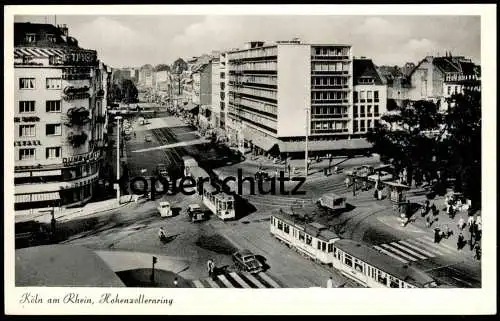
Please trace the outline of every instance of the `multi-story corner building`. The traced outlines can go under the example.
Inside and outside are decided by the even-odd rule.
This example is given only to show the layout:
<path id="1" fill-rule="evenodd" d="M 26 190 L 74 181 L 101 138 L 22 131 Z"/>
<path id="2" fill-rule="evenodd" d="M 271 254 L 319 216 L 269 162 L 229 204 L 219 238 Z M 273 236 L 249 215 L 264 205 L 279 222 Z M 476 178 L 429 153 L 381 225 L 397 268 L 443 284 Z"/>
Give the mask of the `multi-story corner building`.
<path id="1" fill-rule="evenodd" d="M 443 57 L 434 57 L 430 56 L 426 57 L 410 72 L 409 77 L 411 85 L 409 92 L 409 99 L 413 101 L 420 100 L 430 100 L 441 103 L 441 108 L 447 109 L 447 105 L 444 100 L 455 93 L 462 93 L 465 89 L 481 91 L 480 72 L 480 68 L 470 60 L 462 56 L 454 56 L 448 54 Z"/>
<path id="2" fill-rule="evenodd" d="M 83 49 L 78 46 L 77 40 L 69 36 L 66 26 L 56 26 L 48 24 L 14 23 L 14 77 L 15 89 L 14 96 L 15 106 L 14 158 L 15 210 L 22 210 L 53 206 L 65 206 L 81 204 L 90 200 L 97 180 L 105 141 L 106 105 L 107 88 L 110 76 L 109 68 L 97 60 L 97 51 Z"/>
<path id="3" fill-rule="evenodd" d="M 372 60 L 364 58 L 353 60 L 354 82 L 353 111 L 352 121 L 353 127 L 353 133 L 352 137 L 364 137 L 368 131 L 376 126 L 379 121 L 382 114 L 386 113 L 387 109 L 387 87 Z"/>
<path id="4" fill-rule="evenodd" d="M 350 45 L 320 44 L 306 44 L 296 40 L 266 44 L 259 42 L 251 42 L 243 49 L 228 52 L 229 74 L 229 101 L 226 126 L 230 140 L 236 140 L 241 148 L 245 144 L 258 151 L 274 154 L 293 153 L 304 153 L 306 132 L 308 136 L 308 149 L 312 155 L 328 153 L 342 149 L 366 149 L 371 146 L 362 138 L 354 138 L 360 136 L 360 132 L 353 130 L 353 59 Z"/>
<path id="5" fill-rule="evenodd" d="M 155 83 L 154 76 L 153 66 L 149 64 L 148 64 L 141 66 L 139 73 L 139 78 L 138 83 L 140 87 L 147 88 L 153 88 Z"/>

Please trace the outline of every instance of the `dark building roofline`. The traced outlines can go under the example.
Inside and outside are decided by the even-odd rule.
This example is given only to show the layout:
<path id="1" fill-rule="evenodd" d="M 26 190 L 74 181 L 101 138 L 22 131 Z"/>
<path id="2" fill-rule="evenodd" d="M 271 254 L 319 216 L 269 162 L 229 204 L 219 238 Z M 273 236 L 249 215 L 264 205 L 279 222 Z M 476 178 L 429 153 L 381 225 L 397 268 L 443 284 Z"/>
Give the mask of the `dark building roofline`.
<path id="1" fill-rule="evenodd" d="M 353 73 L 354 85 L 358 84 L 358 80 L 363 77 L 370 77 L 374 79 L 374 85 L 383 85 L 384 81 L 379 73 L 372 60 L 367 58 L 361 59 L 357 58 L 353 60 Z"/>

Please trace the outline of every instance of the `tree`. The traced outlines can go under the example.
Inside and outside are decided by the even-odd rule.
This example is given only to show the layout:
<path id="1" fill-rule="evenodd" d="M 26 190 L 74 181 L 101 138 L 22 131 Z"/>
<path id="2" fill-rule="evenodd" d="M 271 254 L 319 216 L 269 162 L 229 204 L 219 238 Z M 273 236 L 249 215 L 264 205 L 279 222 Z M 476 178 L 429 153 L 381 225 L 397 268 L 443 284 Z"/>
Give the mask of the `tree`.
<path id="1" fill-rule="evenodd" d="M 169 66 L 165 64 L 160 64 L 158 65 L 154 68 L 155 73 L 156 72 L 163 71 L 170 71 L 170 66 Z"/>
<path id="2" fill-rule="evenodd" d="M 109 93 L 109 101 L 113 102 L 116 101 L 121 101 L 122 99 L 122 94 L 120 86 L 115 83 L 113 83 L 110 88 Z"/>
<path id="3" fill-rule="evenodd" d="M 188 69 L 188 65 L 182 58 L 178 58 L 173 64 L 171 69 L 172 69 L 173 72 L 180 72 L 187 71 Z"/>
<path id="4" fill-rule="evenodd" d="M 126 103 L 134 103 L 138 102 L 138 91 L 134 83 L 129 79 L 123 79 L 121 85 L 122 101 Z"/>
<path id="5" fill-rule="evenodd" d="M 391 161 L 397 171 L 407 169 L 407 177 L 410 185 L 412 178 L 424 174 L 429 178 L 437 178 L 440 186 L 444 187 L 450 178 L 455 181 L 454 188 L 473 200 L 476 205 L 480 204 L 481 178 L 481 108 L 480 93 L 474 92 L 468 92 L 450 97 L 448 103 L 451 107 L 448 113 L 444 114 L 439 113 L 438 106 L 432 102 L 420 101 L 405 104 L 398 112 L 381 116 L 381 122 L 374 130 L 369 132 L 367 138 L 374 146 L 374 151 L 378 153 L 384 158 Z"/>

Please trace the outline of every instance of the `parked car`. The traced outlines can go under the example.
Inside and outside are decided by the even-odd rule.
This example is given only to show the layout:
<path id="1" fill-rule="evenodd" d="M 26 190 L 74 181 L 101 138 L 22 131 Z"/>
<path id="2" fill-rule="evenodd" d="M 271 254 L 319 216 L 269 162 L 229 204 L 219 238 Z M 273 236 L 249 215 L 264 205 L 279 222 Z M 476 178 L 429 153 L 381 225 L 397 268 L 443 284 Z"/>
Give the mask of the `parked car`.
<path id="1" fill-rule="evenodd" d="M 170 203 L 166 201 L 162 202 L 160 202 L 158 207 L 157 208 L 158 212 L 159 212 L 161 217 L 168 217 L 173 216 L 173 212 Z"/>
<path id="2" fill-rule="evenodd" d="M 317 204 L 322 207 L 326 208 L 332 211 L 341 210 L 345 209 L 346 207 L 346 198 L 335 194 L 333 193 L 327 193 L 323 195 L 318 199 Z"/>
<path id="3" fill-rule="evenodd" d="M 236 267 L 240 270 L 254 274 L 254 273 L 258 273 L 263 271 L 263 266 L 261 262 L 259 262 L 254 254 L 248 250 L 243 250 L 235 252 L 232 256 L 233 261 Z"/>
<path id="4" fill-rule="evenodd" d="M 190 204 L 186 210 L 186 211 L 192 222 L 196 222 L 205 220 L 205 215 L 200 206 L 201 205 L 195 204 Z"/>

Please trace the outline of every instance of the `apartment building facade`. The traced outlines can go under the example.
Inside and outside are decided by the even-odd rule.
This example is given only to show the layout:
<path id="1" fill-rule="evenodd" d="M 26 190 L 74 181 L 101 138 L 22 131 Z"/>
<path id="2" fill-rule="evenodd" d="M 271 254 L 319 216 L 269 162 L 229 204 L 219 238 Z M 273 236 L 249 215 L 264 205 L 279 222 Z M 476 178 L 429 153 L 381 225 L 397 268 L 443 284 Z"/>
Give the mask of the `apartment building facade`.
<path id="1" fill-rule="evenodd" d="M 337 150 L 354 149 L 365 149 L 371 146 L 363 139 L 355 139 L 360 134 L 353 131 L 353 58 L 350 45 L 320 44 L 305 44 L 297 40 L 267 44 L 260 42 L 250 42 L 245 49 L 228 52 L 229 85 L 228 89 L 229 99 L 226 128 L 230 140 L 237 143 L 240 148 L 245 145 L 262 153 L 280 154 L 287 153 L 303 153 L 305 149 L 305 137 L 307 133 L 309 143 L 308 150 L 314 154 L 322 154 Z"/>
<path id="2" fill-rule="evenodd" d="M 220 115 L 221 109 L 220 111 L 221 98 L 220 69 L 221 65 L 220 61 L 220 57 L 212 59 L 212 64 L 211 83 L 212 87 L 211 91 L 212 95 L 211 102 L 211 107 L 212 117 L 211 121 L 212 127 L 216 128 L 220 128 Z"/>
<path id="3" fill-rule="evenodd" d="M 192 80 L 193 87 L 192 94 L 192 101 L 195 106 L 199 106 L 199 113 L 198 117 L 199 125 L 203 128 L 213 128 L 212 119 L 212 64 L 210 60 L 209 62 L 198 65 L 193 69 Z"/>
<path id="4" fill-rule="evenodd" d="M 65 206 L 81 204 L 90 200 L 97 182 L 102 156 L 102 150 L 105 145 L 106 107 L 107 89 L 111 75 L 111 69 L 97 60 L 97 51 L 80 48 L 76 39 L 68 36 L 68 29 L 64 26 L 55 26 L 47 24 L 15 23 L 14 28 L 15 39 L 14 56 L 15 108 L 14 157 L 15 210 L 22 210 L 52 206 Z"/>

